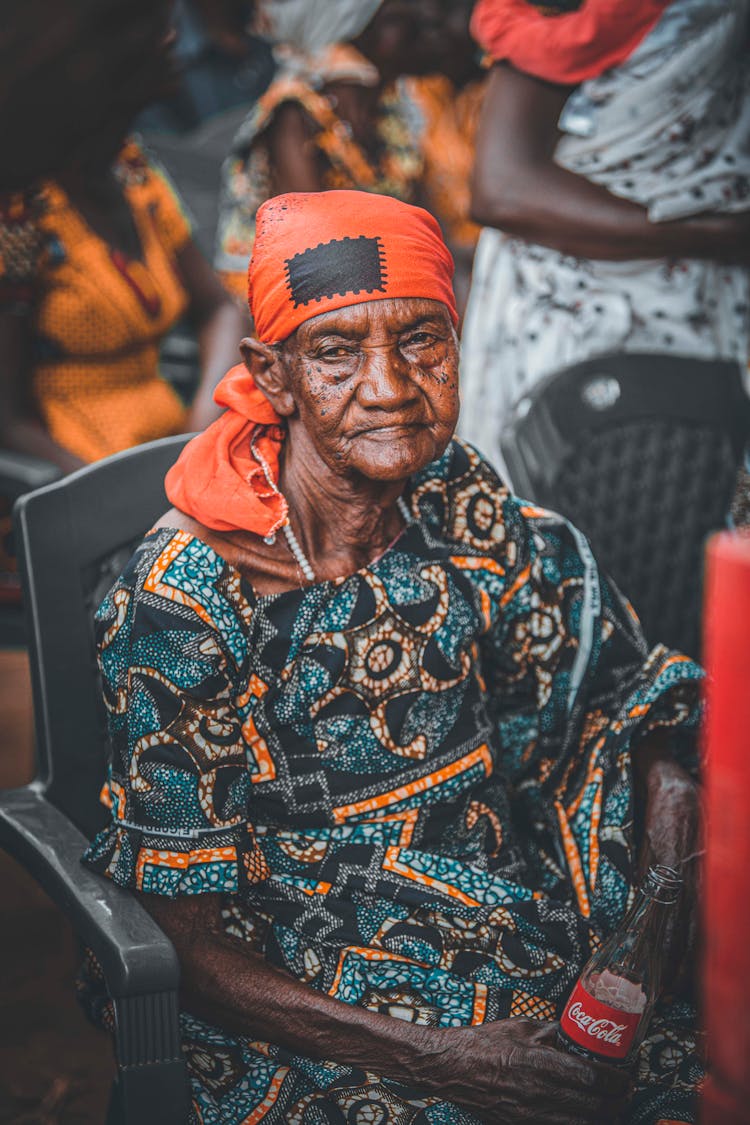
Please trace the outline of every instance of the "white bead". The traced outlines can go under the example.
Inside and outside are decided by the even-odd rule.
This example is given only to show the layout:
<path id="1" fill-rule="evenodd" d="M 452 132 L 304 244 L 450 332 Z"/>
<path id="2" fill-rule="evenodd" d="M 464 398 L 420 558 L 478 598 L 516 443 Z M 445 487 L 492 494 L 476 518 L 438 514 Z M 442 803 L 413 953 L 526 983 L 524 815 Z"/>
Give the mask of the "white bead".
<path id="1" fill-rule="evenodd" d="M 402 495 L 397 498 L 397 504 L 402 515 L 406 523 L 409 524 L 412 522 L 412 514 Z"/>
<path id="2" fill-rule="evenodd" d="M 312 567 L 302 550 L 290 524 L 287 523 L 283 525 L 283 529 L 288 545 L 304 576 L 309 582 L 313 583 L 317 580 Z"/>

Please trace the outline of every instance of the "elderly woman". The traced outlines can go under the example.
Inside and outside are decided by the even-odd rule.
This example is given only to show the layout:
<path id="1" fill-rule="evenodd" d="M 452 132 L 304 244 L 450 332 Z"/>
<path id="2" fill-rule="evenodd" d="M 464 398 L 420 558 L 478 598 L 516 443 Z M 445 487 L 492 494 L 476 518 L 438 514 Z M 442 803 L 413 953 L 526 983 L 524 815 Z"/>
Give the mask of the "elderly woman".
<path id="1" fill-rule="evenodd" d="M 231 370 L 216 394 L 227 413 L 190 443 L 166 480 L 173 507 L 148 534 L 98 612 L 99 642 L 114 754 L 107 792 L 114 819 L 86 853 L 92 867 L 136 892 L 176 945 L 184 973 L 183 1041 L 191 1075 L 196 1122 L 353 1122 L 612 1121 L 626 1096 L 630 1122 L 693 1121 L 692 1090 L 700 1076 L 689 1004 L 663 1001 L 640 1053 L 629 1096 L 624 1073 L 562 1052 L 553 1022 L 593 947 L 623 917 L 640 859 L 676 863 L 696 852 L 697 800 L 689 772 L 700 670 L 685 658 L 658 647 L 649 654 L 629 606 L 598 571 L 584 538 L 558 517 L 511 497 L 486 461 L 452 438 L 458 410 L 456 323 L 451 261 L 434 220 L 424 211 L 385 196 L 338 191 L 280 196 L 261 208 L 248 284 L 257 338 L 242 341 L 243 366 Z M 663 948 L 673 971 L 689 955 L 688 922 Z"/>

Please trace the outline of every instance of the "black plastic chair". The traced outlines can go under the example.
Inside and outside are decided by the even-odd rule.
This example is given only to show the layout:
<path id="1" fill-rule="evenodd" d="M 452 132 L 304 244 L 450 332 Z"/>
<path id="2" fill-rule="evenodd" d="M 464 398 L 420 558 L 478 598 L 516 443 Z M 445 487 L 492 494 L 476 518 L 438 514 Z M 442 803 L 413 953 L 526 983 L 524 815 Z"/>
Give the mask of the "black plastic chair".
<path id="1" fill-rule="evenodd" d="M 676 356 L 624 354 L 599 357 L 553 374 L 517 402 L 501 434 L 501 446 L 516 493 L 561 513 L 588 535 L 599 560 L 635 606 L 649 641 L 662 641 L 693 656 L 699 656 L 704 542 L 712 531 L 725 526 L 744 444 L 750 431 L 750 409 L 737 364 L 723 361 L 709 362 Z"/>
<path id="2" fill-rule="evenodd" d="M 0 516 L 4 538 L 10 512 L 13 504 L 20 495 L 52 482 L 61 476 L 61 470 L 49 462 L 35 457 L 0 449 Z M 17 575 L 13 571 L 7 574 L 1 561 L 0 564 L 0 648 L 24 647 L 26 643 L 26 627 Z M 13 554 L 12 542 L 3 541 L 4 551 L 0 552 L 0 560 L 7 554 Z"/>
<path id="3" fill-rule="evenodd" d="M 30 872 L 72 923 L 80 939 L 93 950 L 102 968 L 115 1011 L 117 1076 L 107 1120 L 113 1125 L 184 1125 L 188 1114 L 187 1074 L 180 1047 L 178 1016 L 179 965 L 173 946 L 133 895 L 81 866 L 80 858 L 88 840 L 107 819 L 98 797 L 106 772 L 107 731 L 95 657 L 93 613 L 144 533 L 167 506 L 162 479 L 188 439 L 183 435 L 150 443 L 116 455 L 21 497 L 14 508 L 14 529 L 21 570 L 31 664 L 37 748 L 37 777 L 30 785 L 0 793 L 0 844 Z"/>

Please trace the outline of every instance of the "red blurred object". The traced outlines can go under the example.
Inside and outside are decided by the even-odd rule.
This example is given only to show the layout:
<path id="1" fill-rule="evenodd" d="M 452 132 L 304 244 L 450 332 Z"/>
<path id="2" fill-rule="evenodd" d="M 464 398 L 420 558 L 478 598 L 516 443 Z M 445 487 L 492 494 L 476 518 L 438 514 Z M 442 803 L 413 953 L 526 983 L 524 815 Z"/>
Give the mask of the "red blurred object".
<path id="1" fill-rule="evenodd" d="M 703 1125 L 748 1125 L 750 1121 L 750 535 L 726 533 L 716 536 L 709 545 L 705 604 L 704 647 L 708 677 L 706 695 L 708 708 L 705 731 L 706 767 L 706 795 L 708 823 L 704 891 L 706 950 L 703 990 L 710 1074 L 703 1100 L 701 1119 Z"/>

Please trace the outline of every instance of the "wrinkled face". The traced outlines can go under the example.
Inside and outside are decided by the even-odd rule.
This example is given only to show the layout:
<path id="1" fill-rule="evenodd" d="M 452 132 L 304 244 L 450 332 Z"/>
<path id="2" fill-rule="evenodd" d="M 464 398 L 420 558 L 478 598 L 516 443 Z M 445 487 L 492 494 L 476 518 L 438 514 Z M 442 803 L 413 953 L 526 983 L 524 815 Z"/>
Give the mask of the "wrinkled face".
<path id="1" fill-rule="evenodd" d="M 451 439 L 458 417 L 458 351 L 456 335 L 448 311 L 441 302 L 419 298 L 375 300 L 320 315 L 304 322 L 280 348 L 298 418 L 325 464 L 342 476 L 384 480 L 403 480 L 441 455 Z"/>

